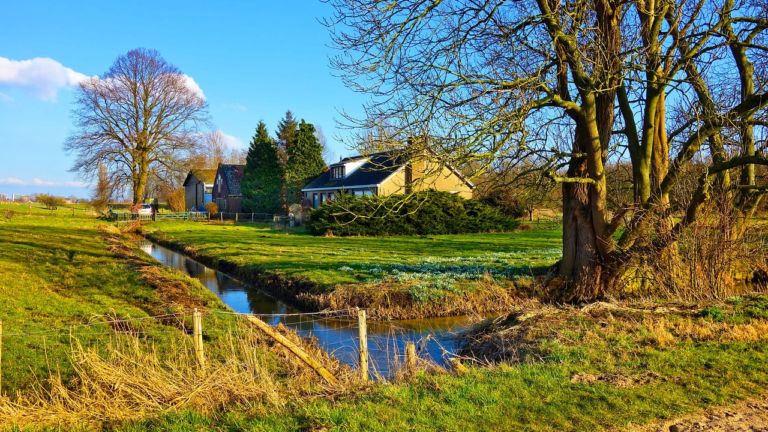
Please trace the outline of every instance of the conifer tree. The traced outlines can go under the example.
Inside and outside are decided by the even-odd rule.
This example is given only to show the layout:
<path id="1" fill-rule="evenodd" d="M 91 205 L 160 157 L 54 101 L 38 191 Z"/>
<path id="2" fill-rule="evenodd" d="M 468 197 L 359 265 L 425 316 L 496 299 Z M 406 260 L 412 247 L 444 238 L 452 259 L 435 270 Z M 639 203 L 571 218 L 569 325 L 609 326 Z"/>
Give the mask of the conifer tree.
<path id="1" fill-rule="evenodd" d="M 287 157 L 288 149 L 294 144 L 298 127 L 298 123 L 289 109 L 282 120 L 278 124 L 276 133 L 277 137 L 277 147 L 281 163 L 282 163 L 284 167 L 287 162 Z"/>
<path id="2" fill-rule="evenodd" d="M 286 196 L 287 204 L 301 203 L 302 199 L 301 194 L 301 190 L 305 184 L 320 174 L 325 170 L 326 166 L 322 156 L 323 149 L 322 145 L 317 138 L 315 127 L 311 124 L 301 120 L 295 136 L 295 141 L 291 146 L 287 148 L 287 161 L 285 167 Z"/>
<path id="3" fill-rule="evenodd" d="M 281 207 L 281 193 L 283 186 L 283 170 L 278 157 L 278 149 L 275 142 L 269 135 L 266 124 L 262 121 L 258 124 L 256 132 L 250 143 L 246 160 L 246 165 L 241 183 L 241 188 L 243 195 L 243 207 L 249 211 L 263 213 L 278 213 Z"/>

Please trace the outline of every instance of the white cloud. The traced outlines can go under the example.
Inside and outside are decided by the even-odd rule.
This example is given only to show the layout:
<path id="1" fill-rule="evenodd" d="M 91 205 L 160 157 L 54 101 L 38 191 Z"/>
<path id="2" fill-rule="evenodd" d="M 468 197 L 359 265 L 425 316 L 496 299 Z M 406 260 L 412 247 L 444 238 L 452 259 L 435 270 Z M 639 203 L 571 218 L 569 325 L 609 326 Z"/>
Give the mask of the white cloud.
<path id="1" fill-rule="evenodd" d="M 5 178 L 0 178 L 0 184 L 9 185 L 24 185 L 25 183 L 24 181 L 18 178 L 14 177 L 7 177 Z"/>
<path id="2" fill-rule="evenodd" d="M 91 186 L 90 184 L 80 181 L 54 181 L 38 178 L 34 178 L 28 181 L 15 177 L 7 177 L 5 178 L 0 178 L 0 185 L 32 186 L 68 187 L 83 188 L 87 188 Z"/>
<path id="3" fill-rule="evenodd" d="M 205 96 L 201 88 L 196 82 L 193 78 L 183 73 L 183 77 L 185 81 L 187 88 L 204 100 L 205 100 Z"/>
<path id="4" fill-rule="evenodd" d="M 222 140 L 225 146 L 231 149 L 240 149 L 245 148 L 244 141 L 239 138 L 232 135 L 227 134 L 220 130 L 216 131 L 221 134 Z"/>
<path id="5" fill-rule="evenodd" d="M 90 77 L 65 66 L 53 59 L 40 57 L 27 60 L 14 60 L 0 56 L 0 85 L 12 87 L 18 87 L 28 90 L 41 99 L 49 101 L 55 101 L 60 89 L 74 86 L 90 78 L 99 78 L 95 77 Z M 205 96 L 201 88 L 192 77 L 184 74 L 182 76 L 187 87 L 204 100 Z M 10 102 L 10 97 L 0 92 L 0 102 Z"/>
<path id="6" fill-rule="evenodd" d="M 56 99 L 58 92 L 61 88 L 74 86 L 88 78 L 88 76 L 65 66 L 57 61 L 50 58 L 35 58 L 28 60 L 16 60 L 0 57 L 0 85 L 19 87 L 27 89 L 41 99 L 51 101 Z"/>

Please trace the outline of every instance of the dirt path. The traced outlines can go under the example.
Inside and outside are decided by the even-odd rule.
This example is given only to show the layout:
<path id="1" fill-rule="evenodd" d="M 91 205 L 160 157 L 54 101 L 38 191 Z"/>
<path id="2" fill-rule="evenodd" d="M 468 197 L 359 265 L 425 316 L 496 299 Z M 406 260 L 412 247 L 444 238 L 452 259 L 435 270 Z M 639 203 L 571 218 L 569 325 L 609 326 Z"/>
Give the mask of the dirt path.
<path id="1" fill-rule="evenodd" d="M 711 408 L 701 412 L 654 424 L 629 430 L 635 432 L 687 432 L 710 431 L 720 432 L 743 431 L 759 431 L 768 432 L 768 395 L 764 395 L 758 398 L 753 398 L 728 406 Z"/>

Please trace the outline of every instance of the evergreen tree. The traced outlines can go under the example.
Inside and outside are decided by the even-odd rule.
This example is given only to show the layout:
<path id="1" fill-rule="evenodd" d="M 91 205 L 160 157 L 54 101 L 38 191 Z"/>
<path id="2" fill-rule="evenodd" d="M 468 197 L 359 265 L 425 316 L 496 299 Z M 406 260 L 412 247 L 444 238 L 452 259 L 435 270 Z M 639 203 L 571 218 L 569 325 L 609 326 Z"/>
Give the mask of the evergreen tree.
<path id="1" fill-rule="evenodd" d="M 285 165 L 287 161 L 287 157 L 288 149 L 294 144 L 298 127 L 298 123 L 289 109 L 286 113 L 284 118 L 279 122 L 276 133 L 277 137 L 277 144 L 280 160 L 283 165 Z"/>
<path id="2" fill-rule="evenodd" d="M 241 183 L 241 190 L 243 194 L 243 207 L 251 212 L 268 213 L 278 213 L 281 207 L 281 193 L 283 186 L 283 170 L 278 157 L 278 149 L 274 141 L 269 135 L 266 124 L 262 121 L 258 124 L 256 132 L 250 143 L 246 159 L 246 165 Z"/>
<path id="3" fill-rule="evenodd" d="M 295 142 L 291 146 L 287 148 L 287 161 L 285 167 L 286 197 L 287 204 L 301 203 L 302 199 L 301 194 L 301 190 L 305 184 L 323 172 L 327 168 L 322 156 L 323 148 L 316 135 L 315 127 L 311 124 L 301 120 L 295 136 Z"/>

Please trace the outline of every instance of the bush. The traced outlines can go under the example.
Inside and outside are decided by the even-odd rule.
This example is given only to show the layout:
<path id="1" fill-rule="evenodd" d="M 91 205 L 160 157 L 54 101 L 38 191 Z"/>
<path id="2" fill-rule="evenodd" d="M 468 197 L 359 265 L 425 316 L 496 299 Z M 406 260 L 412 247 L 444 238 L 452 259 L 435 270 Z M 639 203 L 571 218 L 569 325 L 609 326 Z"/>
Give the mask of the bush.
<path id="1" fill-rule="evenodd" d="M 56 210 L 60 206 L 64 204 L 63 198 L 57 197 L 52 195 L 48 195 L 42 194 L 37 197 L 37 201 L 44 205 L 48 210 Z"/>
<path id="2" fill-rule="evenodd" d="M 218 213 L 218 205 L 214 202 L 210 202 L 205 204 L 205 207 L 210 214 Z"/>
<path id="3" fill-rule="evenodd" d="M 185 190 L 182 186 L 181 188 L 174 188 L 171 192 L 167 194 L 166 199 L 168 205 L 171 210 L 175 212 L 182 212 L 186 210 L 186 201 Z"/>
<path id="4" fill-rule="evenodd" d="M 497 208 L 505 215 L 512 218 L 521 218 L 528 213 L 526 207 L 515 194 L 511 189 L 495 189 L 483 195 L 480 199 L 483 203 Z"/>
<path id="5" fill-rule="evenodd" d="M 342 236 L 364 235 L 368 236 L 403 235 L 455 234 L 464 233 L 510 231 L 518 225 L 517 221 L 504 215 L 497 209 L 474 200 L 465 199 L 457 195 L 444 192 L 429 191 L 408 195 L 375 196 L 359 197 L 348 194 L 341 194 L 335 200 L 310 211 L 310 219 L 307 225 L 307 231 L 315 235 L 332 234 Z"/>

